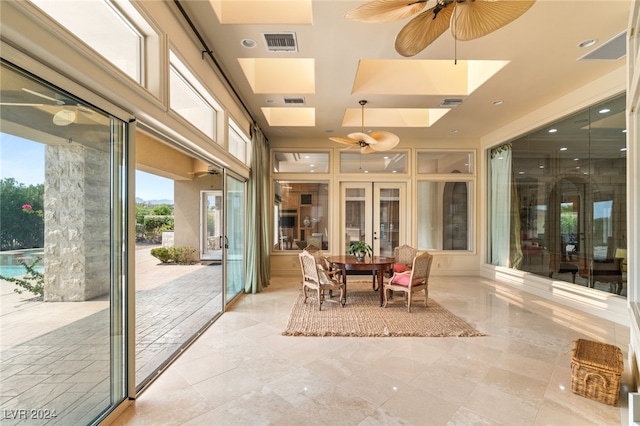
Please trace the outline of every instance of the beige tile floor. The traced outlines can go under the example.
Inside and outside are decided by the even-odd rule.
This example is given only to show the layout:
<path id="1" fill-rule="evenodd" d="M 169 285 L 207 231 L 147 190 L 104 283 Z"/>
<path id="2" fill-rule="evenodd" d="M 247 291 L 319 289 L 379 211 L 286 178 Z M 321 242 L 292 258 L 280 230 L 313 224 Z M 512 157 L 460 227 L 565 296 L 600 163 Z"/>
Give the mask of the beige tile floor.
<path id="1" fill-rule="evenodd" d="M 439 303 L 486 333 L 486 337 L 458 338 L 408 338 L 294 337 L 280 335 L 286 323 L 292 303 L 299 289 L 297 277 L 276 277 L 262 294 L 243 296 L 159 377 L 113 424 L 120 425 L 525 425 L 627 425 L 627 387 L 629 372 L 625 367 L 619 407 L 613 407 L 571 393 L 571 358 L 574 339 L 585 338 L 614 344 L 622 348 L 625 364 L 629 337 L 628 328 L 575 311 L 478 277 L 431 277 L 430 294 Z"/>

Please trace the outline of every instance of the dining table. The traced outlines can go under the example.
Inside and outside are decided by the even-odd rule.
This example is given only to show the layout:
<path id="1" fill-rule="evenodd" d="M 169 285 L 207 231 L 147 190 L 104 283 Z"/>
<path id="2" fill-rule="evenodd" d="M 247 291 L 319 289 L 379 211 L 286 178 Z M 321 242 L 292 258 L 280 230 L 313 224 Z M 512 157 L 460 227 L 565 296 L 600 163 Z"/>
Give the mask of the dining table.
<path id="1" fill-rule="evenodd" d="M 337 255 L 333 256 L 328 256 L 327 259 L 333 269 L 340 269 L 342 273 L 343 284 L 345 285 L 345 299 L 347 291 L 347 271 L 371 271 L 373 276 L 373 290 L 376 290 L 376 278 L 378 283 L 377 288 L 380 300 L 380 307 L 384 302 L 384 274 L 387 270 L 392 274 L 395 258 L 387 256 L 368 256 L 361 260 L 354 255 Z"/>

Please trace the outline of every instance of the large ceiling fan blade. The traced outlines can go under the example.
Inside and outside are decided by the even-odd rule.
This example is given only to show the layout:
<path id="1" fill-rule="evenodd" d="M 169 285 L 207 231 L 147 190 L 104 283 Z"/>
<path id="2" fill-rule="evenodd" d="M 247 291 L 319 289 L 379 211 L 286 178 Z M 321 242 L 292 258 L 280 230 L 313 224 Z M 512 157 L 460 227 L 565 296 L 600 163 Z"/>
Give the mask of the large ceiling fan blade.
<path id="1" fill-rule="evenodd" d="M 337 137 L 330 137 L 329 139 L 335 142 L 348 145 L 358 145 L 358 141 L 356 140 L 349 139 Z"/>
<path id="2" fill-rule="evenodd" d="M 367 154 L 375 152 L 375 151 L 373 148 L 373 146 L 367 145 L 364 146 L 360 148 L 360 153 L 363 154 Z"/>
<path id="3" fill-rule="evenodd" d="M 370 146 L 375 151 L 385 151 L 393 149 L 399 142 L 400 140 L 398 136 L 390 132 L 384 131 L 374 131 L 369 135 L 375 139 L 376 139 L 377 143 Z"/>
<path id="4" fill-rule="evenodd" d="M 398 34 L 395 41 L 395 49 L 401 55 L 407 57 L 413 56 L 425 49 L 430 44 L 446 31 L 450 24 L 453 7 L 449 5 L 442 8 L 438 5 L 420 14 L 413 19 L 406 25 L 402 29 Z"/>
<path id="5" fill-rule="evenodd" d="M 345 18 L 355 21 L 374 23 L 390 22 L 400 20 L 416 14 L 424 8 L 427 2 L 426 0 L 408 1 L 410 0 L 376 0 L 361 5 L 346 14 Z"/>
<path id="6" fill-rule="evenodd" d="M 486 35 L 506 25 L 519 17 L 527 11 L 535 2 L 535 0 L 476 0 L 474 1 L 467 1 L 460 3 L 455 3 L 455 10 L 451 22 L 451 31 L 453 36 L 458 40 L 465 41 L 475 39 Z"/>

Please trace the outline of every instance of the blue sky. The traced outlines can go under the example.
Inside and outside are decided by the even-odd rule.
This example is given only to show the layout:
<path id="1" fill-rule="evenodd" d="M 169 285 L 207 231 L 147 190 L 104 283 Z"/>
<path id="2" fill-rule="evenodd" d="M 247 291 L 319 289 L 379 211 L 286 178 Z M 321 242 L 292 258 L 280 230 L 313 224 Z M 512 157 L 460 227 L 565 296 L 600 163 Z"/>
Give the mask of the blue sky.
<path id="1" fill-rule="evenodd" d="M 27 186 L 44 183 L 44 146 L 45 145 L 4 133 L 0 133 L 0 179 L 13 178 L 18 182 Z M 172 180 L 139 171 L 136 171 L 136 197 L 146 200 L 174 199 L 174 185 Z"/>

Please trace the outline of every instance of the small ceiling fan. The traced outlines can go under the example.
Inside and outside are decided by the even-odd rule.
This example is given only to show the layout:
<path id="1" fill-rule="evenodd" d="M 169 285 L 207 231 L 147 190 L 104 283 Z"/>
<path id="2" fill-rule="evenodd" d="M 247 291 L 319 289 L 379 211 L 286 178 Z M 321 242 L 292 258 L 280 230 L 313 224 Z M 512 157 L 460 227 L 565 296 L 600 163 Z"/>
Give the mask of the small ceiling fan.
<path id="1" fill-rule="evenodd" d="M 69 99 L 67 100 L 58 99 L 24 87 L 20 89 L 25 92 L 51 102 L 51 104 L 38 103 L 32 102 L 0 102 L 0 106 L 8 106 L 19 107 L 23 106 L 37 108 L 52 114 L 52 120 L 55 125 L 60 126 L 66 126 L 71 124 L 77 122 L 78 111 L 89 117 L 93 112 L 90 108 L 74 102 Z"/>
<path id="2" fill-rule="evenodd" d="M 374 131 L 368 134 L 364 132 L 364 107 L 368 101 L 360 99 L 359 103 L 362 108 L 362 128 L 361 132 L 353 132 L 346 136 L 350 139 L 334 137 L 328 139 L 343 144 L 350 145 L 349 149 L 352 147 L 360 147 L 360 152 L 364 154 L 380 151 L 385 151 L 393 149 L 399 142 L 399 137 L 392 133 L 385 131 Z"/>
<path id="3" fill-rule="evenodd" d="M 423 50 L 441 35 L 450 27 L 455 40 L 467 41 L 484 36 L 506 25 L 521 16 L 534 4 L 536 0 L 435 0 L 435 6 L 424 11 L 429 0 L 375 0 L 363 4 L 349 12 L 345 17 L 355 21 L 375 23 L 389 22 L 403 19 L 418 13 L 410 22 L 403 27 L 396 37 L 395 48 L 400 55 L 407 57 L 414 56 Z"/>

